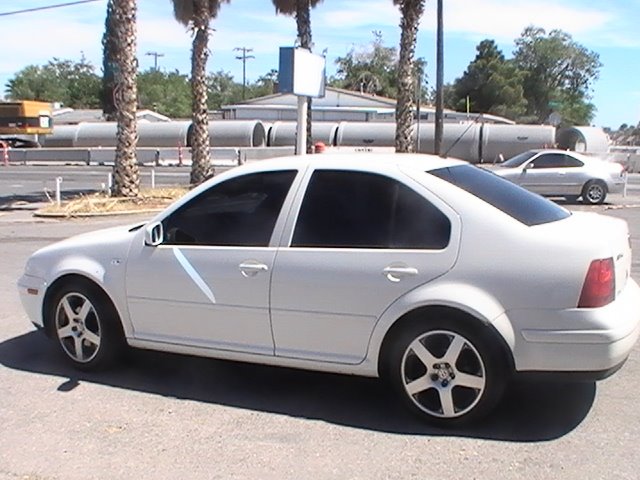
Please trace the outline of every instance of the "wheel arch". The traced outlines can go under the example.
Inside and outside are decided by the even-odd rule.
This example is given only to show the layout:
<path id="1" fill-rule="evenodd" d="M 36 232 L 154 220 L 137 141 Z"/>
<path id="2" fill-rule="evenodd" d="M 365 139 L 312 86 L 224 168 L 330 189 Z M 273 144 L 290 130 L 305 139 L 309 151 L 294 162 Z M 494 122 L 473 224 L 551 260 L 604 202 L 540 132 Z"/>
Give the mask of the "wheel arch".
<path id="1" fill-rule="evenodd" d="M 385 370 L 385 365 L 388 358 L 391 346 L 398 333 L 408 326 L 421 322 L 428 323 L 430 318 L 443 317 L 451 318 L 453 320 L 473 324 L 485 332 L 489 336 L 497 341 L 502 355 L 507 362 L 508 370 L 512 372 L 516 369 L 512 351 L 504 337 L 494 325 L 478 318 L 463 310 L 449 306 L 441 305 L 429 305 L 416 308 L 408 312 L 397 320 L 386 333 L 381 344 L 377 361 L 378 374 L 381 375 Z"/>
<path id="2" fill-rule="evenodd" d="M 378 375 L 382 372 L 381 366 L 384 361 L 388 347 L 394 336 L 402 327 L 410 323 L 423 322 L 438 315 L 446 315 L 464 322 L 473 323 L 497 340 L 501 350 L 507 360 L 512 371 L 515 367 L 513 352 L 515 345 L 515 335 L 513 327 L 502 305 L 489 293 L 469 285 L 444 284 L 439 286 L 414 290 L 396 301 L 383 315 L 375 327 L 370 340 L 367 359 L 375 365 Z M 461 303 L 459 299 L 467 299 L 466 303 Z"/>
<path id="3" fill-rule="evenodd" d="M 116 312 L 119 318 L 117 319 L 121 329 L 123 329 L 122 320 L 122 316 L 113 300 L 99 282 L 89 276 L 79 273 L 65 273 L 55 279 L 48 287 L 43 298 L 42 307 L 42 315 L 44 330 L 49 338 L 54 338 L 55 334 L 53 320 L 50 314 L 53 300 L 58 292 L 66 285 L 70 282 L 81 282 L 91 288 L 109 302 L 114 311 Z"/>

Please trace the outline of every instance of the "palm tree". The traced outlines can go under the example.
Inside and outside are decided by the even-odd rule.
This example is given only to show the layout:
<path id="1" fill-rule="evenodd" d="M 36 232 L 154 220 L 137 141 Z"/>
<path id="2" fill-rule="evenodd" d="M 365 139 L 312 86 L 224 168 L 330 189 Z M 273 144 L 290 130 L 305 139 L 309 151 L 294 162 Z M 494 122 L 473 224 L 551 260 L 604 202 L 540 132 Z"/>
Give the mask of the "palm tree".
<path id="1" fill-rule="evenodd" d="M 271 0 L 276 9 L 276 13 L 282 13 L 286 15 L 291 15 L 295 16 L 297 27 L 297 33 L 300 44 L 300 47 L 311 50 L 312 44 L 312 35 L 310 10 L 323 0 Z M 311 120 L 312 114 L 311 99 L 308 99 L 307 124 L 307 152 L 311 154 L 313 142 L 311 134 Z"/>
<path id="2" fill-rule="evenodd" d="M 415 49 L 420 19 L 424 10 L 425 0 L 393 0 L 395 4 L 399 6 L 402 16 L 400 25 L 401 29 L 400 49 L 398 67 L 398 89 L 396 111 L 396 127 L 395 146 L 396 152 L 410 152 L 414 150 L 414 142 L 412 136 L 413 114 L 415 102 Z"/>
<path id="3" fill-rule="evenodd" d="M 184 25 L 189 27 L 194 34 L 192 46 L 191 67 L 192 111 L 193 128 L 191 141 L 192 155 L 192 167 L 190 181 L 192 185 L 196 185 L 204 181 L 211 174 L 210 155 L 210 146 L 208 128 L 208 115 L 207 102 L 208 96 L 206 80 L 206 68 L 209 52 L 208 46 L 210 21 L 217 16 L 221 4 L 230 0 L 172 0 L 175 18 Z"/>
<path id="4" fill-rule="evenodd" d="M 137 108 L 137 87 L 136 83 L 137 71 L 136 46 L 136 18 L 137 8 L 135 0 L 112 0 L 112 9 L 113 21 L 110 26 L 115 30 L 115 38 L 116 54 L 115 69 L 114 105 L 116 110 L 117 130 L 117 141 L 114 172 L 114 196 L 135 197 L 139 195 L 139 173 L 136 156 L 137 134 L 136 114 Z"/>

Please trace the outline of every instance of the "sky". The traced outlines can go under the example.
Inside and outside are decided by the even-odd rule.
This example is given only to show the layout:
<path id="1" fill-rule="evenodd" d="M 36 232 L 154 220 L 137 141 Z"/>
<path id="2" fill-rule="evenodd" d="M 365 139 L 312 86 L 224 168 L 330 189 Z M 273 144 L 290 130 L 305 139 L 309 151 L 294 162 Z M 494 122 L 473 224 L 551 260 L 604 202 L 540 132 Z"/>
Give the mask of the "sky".
<path id="1" fill-rule="evenodd" d="M 576 41 L 598 54 L 603 65 L 599 78 L 593 85 L 592 100 L 597 109 L 593 125 L 616 128 L 623 123 L 637 125 L 640 118 L 640 0 L 611 0 L 604 2 L 581 0 L 444 0 L 444 82 L 451 82 L 461 76 L 476 52 L 475 47 L 482 39 L 494 39 L 508 58 L 512 56 L 514 41 L 526 26 L 533 25 L 548 29 L 561 29 L 571 34 Z M 100 72 L 102 52 L 101 39 L 103 33 L 107 0 L 15 15 L 1 15 L 6 12 L 65 3 L 72 0 L 0 0 L 0 84 L 3 94 L 8 80 L 27 65 L 43 65 L 53 58 L 79 60 L 83 54 Z M 238 82 L 242 82 L 242 61 L 235 59 L 239 47 L 251 48 L 254 58 L 247 61 L 247 81 L 251 82 L 270 70 L 278 68 L 278 47 L 294 45 L 296 34 L 295 19 L 285 16 L 277 16 L 270 0 L 233 0 L 221 7 L 218 17 L 213 21 L 208 71 L 229 71 Z M 335 59 L 366 47 L 372 40 L 374 31 L 381 32 L 385 46 L 398 46 L 400 13 L 391 0 L 325 0 L 312 11 L 314 52 L 327 51 L 328 75 L 335 73 Z M 154 58 L 149 52 L 159 52 L 158 68 L 185 73 L 190 71 L 191 33 L 174 20 L 171 0 L 138 0 L 138 57 L 141 70 L 153 68 Z M 416 57 L 423 57 L 428 63 L 427 74 L 431 85 L 435 84 L 435 48 L 436 0 L 427 0 L 418 36 Z"/>

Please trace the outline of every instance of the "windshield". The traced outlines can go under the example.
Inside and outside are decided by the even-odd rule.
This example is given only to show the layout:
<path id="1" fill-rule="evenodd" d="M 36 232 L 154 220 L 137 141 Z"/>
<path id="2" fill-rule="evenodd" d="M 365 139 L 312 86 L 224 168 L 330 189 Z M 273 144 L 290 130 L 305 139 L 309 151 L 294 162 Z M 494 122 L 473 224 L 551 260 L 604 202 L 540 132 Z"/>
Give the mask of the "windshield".
<path id="1" fill-rule="evenodd" d="M 500 164 L 500 167 L 509 168 L 519 167 L 520 166 L 534 156 L 537 153 L 532 151 L 528 151 L 517 155 L 511 158 Z"/>
<path id="2" fill-rule="evenodd" d="M 433 170 L 426 172 L 444 180 L 468 192 L 524 224 L 530 226 L 553 222 L 569 217 L 570 213 L 565 209 L 548 200 L 517 185 L 491 172 L 471 165 L 460 165 L 457 166 Z"/>

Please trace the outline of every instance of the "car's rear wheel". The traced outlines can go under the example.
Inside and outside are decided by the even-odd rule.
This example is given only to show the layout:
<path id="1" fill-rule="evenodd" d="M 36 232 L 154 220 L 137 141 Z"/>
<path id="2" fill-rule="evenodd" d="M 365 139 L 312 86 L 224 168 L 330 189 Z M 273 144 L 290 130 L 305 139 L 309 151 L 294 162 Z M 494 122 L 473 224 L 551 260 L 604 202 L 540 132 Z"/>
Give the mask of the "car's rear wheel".
<path id="1" fill-rule="evenodd" d="M 583 188 L 582 195 L 583 202 L 586 204 L 593 205 L 602 204 L 605 200 L 607 194 L 607 190 L 606 186 L 602 181 L 596 180 L 592 180 L 587 182 Z"/>
<path id="2" fill-rule="evenodd" d="M 118 314 L 108 297 L 96 286 L 87 281 L 73 280 L 58 288 L 52 300 L 50 313 L 53 324 L 53 329 L 58 346 L 68 361 L 78 368 L 84 370 L 100 369 L 109 366 L 115 362 L 124 349 L 125 342 Z"/>
<path id="3" fill-rule="evenodd" d="M 502 396 L 506 382 L 507 368 L 500 347 L 484 329 L 459 320 L 443 319 L 408 326 L 397 335 L 390 350 L 387 375 L 397 393 L 412 411 L 431 423 L 440 426 L 458 426 L 478 420 L 490 412 Z"/>

